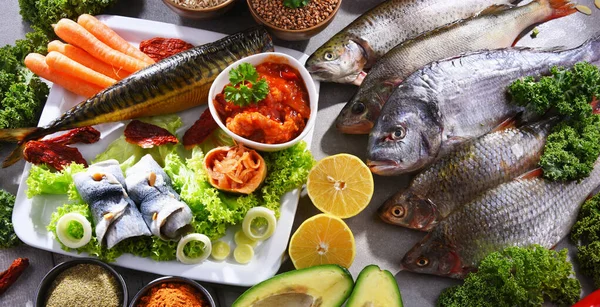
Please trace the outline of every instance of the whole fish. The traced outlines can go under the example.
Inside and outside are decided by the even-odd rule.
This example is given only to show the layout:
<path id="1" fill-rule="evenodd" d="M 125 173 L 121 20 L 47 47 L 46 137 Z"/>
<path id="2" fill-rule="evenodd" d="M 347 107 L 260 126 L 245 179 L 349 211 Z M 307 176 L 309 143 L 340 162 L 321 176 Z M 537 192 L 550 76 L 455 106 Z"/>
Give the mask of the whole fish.
<path id="1" fill-rule="evenodd" d="M 370 68 L 376 61 L 395 46 L 408 39 L 412 38 L 446 24 L 469 17 L 493 4 L 509 4 L 511 0 L 388 0 L 369 10 L 335 35 L 313 53 L 306 62 L 306 67 L 315 79 L 329 82 L 348 83 L 359 85 L 366 74 L 365 70 Z"/>
<path id="2" fill-rule="evenodd" d="M 477 52 L 430 64 L 412 74 L 397 87 L 383 107 L 382 112 L 369 136 L 367 162 L 372 172 L 382 175 L 397 175 L 415 171 L 429 165 L 436 159 L 448 153 L 454 146 L 487 133 L 504 121 L 521 113 L 523 109 L 510 102 L 506 89 L 514 80 L 526 76 L 548 74 L 551 67 L 556 66 L 569 67 L 580 61 L 594 62 L 600 59 L 600 36 L 576 48 L 558 52 L 516 48 Z"/>
<path id="3" fill-rule="evenodd" d="M 536 123 L 530 124 L 516 128 L 508 128 L 485 135 L 474 141 L 461 144 L 455 150 L 439 160 L 415 177 L 408 188 L 394 195 L 381 206 L 378 212 L 381 219 L 388 223 L 418 230 L 429 231 L 452 212 L 461 206 L 468 203 L 485 191 L 510 180 L 536 167 L 544 148 L 545 141 L 551 127 L 558 121 L 555 117 Z"/>
<path id="4" fill-rule="evenodd" d="M 45 127 L 0 130 L 0 141 L 19 142 L 20 146 L 5 161 L 2 167 L 7 167 L 20 159 L 22 155 L 22 147 L 26 141 L 34 140 L 55 132 L 74 128 L 149 116 L 173 113 L 188 109 L 206 102 L 209 89 L 216 76 L 231 63 L 250 55 L 274 50 L 272 40 L 264 28 L 258 27 L 229 36 L 212 43 L 186 50 L 150 66 L 133 74 L 74 107 Z"/>
<path id="5" fill-rule="evenodd" d="M 76 188 L 82 198 L 90 207 L 95 227 L 95 233 L 97 238 L 101 245 L 105 245 L 110 249 L 123 240 L 128 238 L 140 236 L 150 236 L 151 232 L 145 224 L 141 214 L 134 202 L 128 196 L 126 190 L 125 180 L 118 161 L 114 160 L 108 160 L 91 165 L 86 172 L 78 173 L 73 175 L 73 180 Z"/>
<path id="6" fill-rule="evenodd" d="M 486 192 L 470 203 L 453 212 L 407 253 L 402 260 L 403 269 L 410 271 L 459 278 L 463 278 L 470 272 L 475 270 L 482 259 L 490 253 L 512 246 L 525 247 L 536 243 L 550 249 L 568 234 L 577 217 L 580 206 L 600 183 L 600 164 L 597 160 L 595 167 L 588 178 L 581 181 L 559 182 L 551 182 L 539 177 L 515 179 Z"/>
<path id="7" fill-rule="evenodd" d="M 494 5 L 476 16 L 447 25 L 404 42 L 395 47 L 381 58 L 371 69 L 356 93 L 341 111 L 336 120 L 337 129 L 344 133 L 359 134 L 368 134 L 381 111 L 383 105 L 400 82 L 416 70 L 433 61 L 447 58 L 468 52 L 487 49 L 498 49 L 512 46 L 528 28 L 537 24 L 574 13 L 576 10 L 569 0 L 535 0 L 527 5 L 518 7 L 513 7 L 505 5 Z"/>

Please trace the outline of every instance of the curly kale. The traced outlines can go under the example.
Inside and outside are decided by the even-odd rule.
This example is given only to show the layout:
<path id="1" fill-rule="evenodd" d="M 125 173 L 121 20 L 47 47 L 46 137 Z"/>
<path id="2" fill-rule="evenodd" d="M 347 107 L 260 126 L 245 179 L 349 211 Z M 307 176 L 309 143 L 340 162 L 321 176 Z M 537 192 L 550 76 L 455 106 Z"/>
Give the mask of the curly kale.
<path id="1" fill-rule="evenodd" d="M 12 216 L 13 208 L 15 200 L 15 196 L 3 190 L 0 190 L 0 248 L 7 248 L 12 247 L 19 244 L 20 242 L 14 231 L 12 221 Z"/>
<path id="2" fill-rule="evenodd" d="M 52 26 L 62 18 L 67 18 L 74 19 L 83 14 L 90 14 L 95 15 L 100 13 L 116 1 L 114 0 L 19 0 L 20 13 L 24 19 L 30 22 L 34 25 L 41 28 L 45 33 L 52 34 Z"/>
<path id="3" fill-rule="evenodd" d="M 549 250 L 538 245 L 534 245 L 528 248 L 514 247 L 507 248 L 502 251 L 489 254 L 480 264 L 477 272 L 469 274 L 462 285 L 455 286 L 444 290 L 438 299 L 437 306 L 451 307 L 468 306 L 479 307 L 488 306 L 493 307 L 532 306 L 542 306 L 546 300 L 560 306 L 570 306 L 579 300 L 581 286 L 578 280 L 571 277 L 574 273 L 572 265 L 567 259 L 567 250 L 557 251 Z"/>
<path id="4" fill-rule="evenodd" d="M 546 178 L 552 180 L 569 180 L 580 179 L 588 176 L 592 169 L 595 161 L 600 154 L 600 126 L 599 115 L 595 114 L 591 103 L 593 99 L 600 96 L 600 70 L 592 64 L 582 62 L 576 64 L 572 69 L 568 70 L 558 67 L 551 68 L 551 76 L 543 77 L 537 81 L 532 77 L 528 77 L 514 81 L 508 88 L 515 104 L 528 108 L 540 115 L 550 112 L 562 117 L 562 122 L 554 128 L 548 138 L 540 163 Z"/>
<path id="5" fill-rule="evenodd" d="M 583 275 L 593 278 L 594 282 L 596 288 L 600 288 L 600 195 L 596 195 L 584 203 L 580 210 L 577 221 L 573 226 L 571 230 L 571 240 L 578 245 L 578 249 L 577 258 L 580 265 L 580 269 Z"/>

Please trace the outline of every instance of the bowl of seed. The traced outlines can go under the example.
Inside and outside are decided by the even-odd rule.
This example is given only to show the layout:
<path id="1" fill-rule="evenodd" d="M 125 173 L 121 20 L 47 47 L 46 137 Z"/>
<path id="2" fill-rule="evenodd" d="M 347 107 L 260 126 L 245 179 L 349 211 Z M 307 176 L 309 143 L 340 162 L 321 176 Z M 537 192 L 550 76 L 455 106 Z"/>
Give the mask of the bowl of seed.
<path id="1" fill-rule="evenodd" d="M 266 26 L 274 36 L 284 40 L 293 41 L 306 40 L 319 33 L 329 25 L 340 8 L 342 0 L 247 0 L 248 6 L 251 13 L 256 22 Z"/>
<path id="2" fill-rule="evenodd" d="M 96 259 L 90 258 L 80 258 L 64 262 L 56 266 L 45 275 L 37 290 L 36 307 L 69 307 L 92 306 L 119 307 L 127 306 L 128 300 L 128 294 L 125 282 L 120 274 L 115 271 L 112 267 Z"/>
<path id="3" fill-rule="evenodd" d="M 235 2 L 235 0 L 162 0 L 170 9 L 184 18 L 199 19 L 207 19 L 219 16 L 230 10 Z"/>

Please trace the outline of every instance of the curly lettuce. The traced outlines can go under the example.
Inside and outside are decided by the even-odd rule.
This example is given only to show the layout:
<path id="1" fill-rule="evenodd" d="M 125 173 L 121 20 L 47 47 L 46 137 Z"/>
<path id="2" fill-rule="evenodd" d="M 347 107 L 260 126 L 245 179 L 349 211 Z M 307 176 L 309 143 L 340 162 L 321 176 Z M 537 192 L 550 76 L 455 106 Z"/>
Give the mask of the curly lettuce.
<path id="1" fill-rule="evenodd" d="M 81 164 L 72 163 L 59 172 L 52 171 L 46 165 L 32 165 L 26 182 L 28 187 L 26 193 L 28 198 L 43 194 L 68 194 L 70 198 L 75 200 L 79 198 L 72 179 L 72 175 L 81 172 L 85 170 L 85 166 Z"/>

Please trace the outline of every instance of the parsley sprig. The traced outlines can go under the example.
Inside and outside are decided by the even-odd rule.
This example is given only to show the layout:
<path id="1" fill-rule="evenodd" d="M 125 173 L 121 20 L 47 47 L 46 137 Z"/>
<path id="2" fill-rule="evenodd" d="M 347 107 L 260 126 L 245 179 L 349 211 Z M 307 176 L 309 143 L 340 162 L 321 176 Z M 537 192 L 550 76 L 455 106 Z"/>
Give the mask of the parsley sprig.
<path id="1" fill-rule="evenodd" d="M 310 1 L 311 0 L 283 0 L 283 4 L 288 7 L 291 8 L 298 8 L 306 6 Z"/>
<path id="2" fill-rule="evenodd" d="M 240 106 L 246 106 L 252 103 L 257 103 L 266 98 L 269 92 L 269 86 L 265 79 L 258 80 L 259 75 L 254 66 L 248 63 L 243 63 L 229 72 L 229 80 L 232 85 L 227 86 L 225 89 L 225 99 L 234 104 Z"/>

